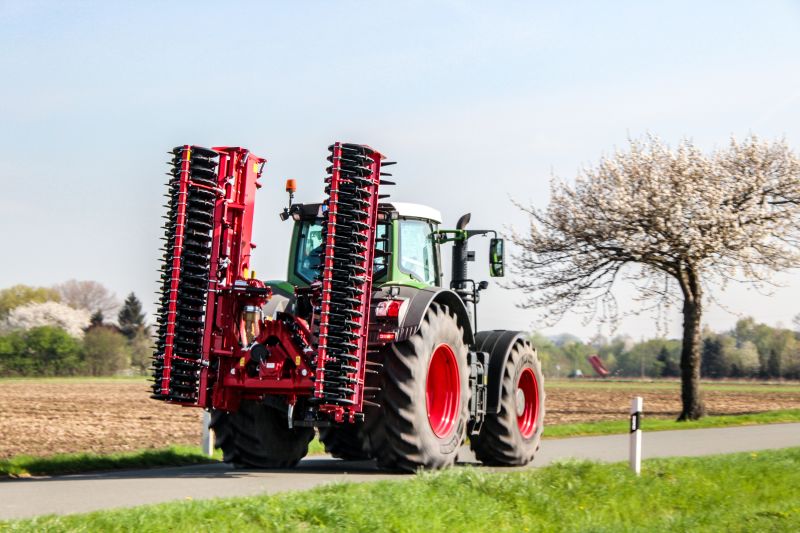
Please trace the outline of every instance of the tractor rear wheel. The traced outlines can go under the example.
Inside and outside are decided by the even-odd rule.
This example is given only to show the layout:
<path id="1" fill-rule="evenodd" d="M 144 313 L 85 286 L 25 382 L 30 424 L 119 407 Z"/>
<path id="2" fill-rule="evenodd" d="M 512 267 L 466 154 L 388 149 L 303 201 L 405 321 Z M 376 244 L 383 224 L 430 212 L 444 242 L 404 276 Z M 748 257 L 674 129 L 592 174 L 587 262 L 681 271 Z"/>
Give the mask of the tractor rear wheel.
<path id="1" fill-rule="evenodd" d="M 445 306 L 433 303 L 428 310 L 417 332 L 408 340 L 390 345 L 384 359 L 381 399 L 384 413 L 371 438 L 376 447 L 375 455 L 381 467 L 405 471 L 442 468 L 454 464 L 463 441 L 468 420 L 468 406 L 470 391 L 468 382 L 467 347 L 463 339 L 463 332 L 454 313 Z"/>
<path id="2" fill-rule="evenodd" d="M 320 440 L 324 445 L 326 452 L 336 458 L 350 461 L 367 460 L 372 457 L 368 437 L 365 433 L 363 423 L 359 422 L 351 424 L 344 424 L 326 427 L 319 429 Z"/>
<path id="3" fill-rule="evenodd" d="M 361 422 L 336 424 L 326 427 L 319 427 L 319 433 L 320 441 L 324 444 L 326 452 L 337 458 L 351 461 L 368 460 L 374 458 L 375 440 L 381 433 L 377 432 L 375 428 L 382 423 L 382 413 L 379 407 L 372 406 L 364 406 L 365 421 Z M 367 373 L 365 386 L 380 388 L 380 374 Z M 371 399 L 381 403 L 380 391 L 377 397 Z M 376 362 L 383 362 L 374 359 L 370 360 Z"/>
<path id="4" fill-rule="evenodd" d="M 504 367 L 501 379 L 501 393 L 498 412 L 494 414 L 487 414 L 478 436 L 471 437 L 470 444 L 478 460 L 488 465 L 501 466 L 517 466 L 529 463 L 538 449 L 543 429 L 544 411 L 544 401 L 543 378 L 537 353 L 528 342 L 518 342 L 512 349 Z"/>
<path id="5" fill-rule="evenodd" d="M 210 427 L 215 432 L 215 446 L 223 450 L 223 460 L 239 468 L 285 468 L 295 466 L 308 452 L 308 446 L 314 435 L 313 428 L 288 428 L 286 412 L 256 401 L 242 401 L 239 410 L 233 413 L 218 411 L 212 411 Z"/>

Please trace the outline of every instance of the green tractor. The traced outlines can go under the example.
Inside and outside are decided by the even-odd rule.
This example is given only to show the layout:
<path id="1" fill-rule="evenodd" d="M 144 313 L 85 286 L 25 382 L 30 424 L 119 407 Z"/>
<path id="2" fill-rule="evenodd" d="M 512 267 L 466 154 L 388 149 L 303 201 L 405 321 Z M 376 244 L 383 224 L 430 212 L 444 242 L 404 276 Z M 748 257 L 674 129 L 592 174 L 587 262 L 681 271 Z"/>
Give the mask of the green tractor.
<path id="1" fill-rule="evenodd" d="M 488 281 L 477 282 L 468 277 L 467 265 L 476 255 L 467 247 L 470 237 L 491 235 L 489 265 L 491 277 L 504 276 L 504 245 L 493 230 L 467 230 L 470 214 L 462 216 L 454 229 L 439 229 L 443 218 L 438 210 L 418 204 L 393 202 L 381 203 L 374 258 L 369 360 L 372 370 L 367 374 L 366 389 L 374 393 L 365 403 L 364 419 L 355 423 L 322 426 L 318 431 L 328 453 L 346 460 L 376 459 L 380 467 L 410 471 L 422 468 L 442 468 L 453 464 L 466 437 L 477 459 L 488 465 L 525 465 L 533 459 L 543 431 L 544 403 L 543 377 L 536 350 L 521 332 L 503 330 L 477 331 L 477 305 Z M 264 282 L 272 288 L 273 296 L 263 310 L 268 319 L 282 312 L 303 316 L 309 313 L 304 297 L 296 295 L 315 281 L 321 259 L 324 219 L 323 204 L 293 204 L 281 217 L 294 221 L 286 280 Z M 450 286 L 445 286 L 440 247 L 453 242 Z M 295 428 L 305 435 L 299 440 L 308 442 L 308 428 Z"/>

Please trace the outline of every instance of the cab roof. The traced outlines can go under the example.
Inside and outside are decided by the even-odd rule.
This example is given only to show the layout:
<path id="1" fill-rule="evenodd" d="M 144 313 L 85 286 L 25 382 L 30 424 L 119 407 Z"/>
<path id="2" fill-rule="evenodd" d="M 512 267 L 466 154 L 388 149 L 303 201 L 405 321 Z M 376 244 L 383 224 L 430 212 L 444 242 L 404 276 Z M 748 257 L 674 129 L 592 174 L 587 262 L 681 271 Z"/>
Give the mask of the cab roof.
<path id="1" fill-rule="evenodd" d="M 431 207 L 419 204 L 400 202 L 381 202 L 380 205 L 385 208 L 387 207 L 398 214 L 399 217 L 406 218 L 416 218 L 430 220 L 438 224 L 442 224 L 442 217 L 441 212 Z M 301 211 L 303 219 L 312 219 L 321 216 L 320 206 L 323 204 L 317 203 L 311 204 L 297 204 Z"/>
<path id="2" fill-rule="evenodd" d="M 442 217 L 441 212 L 431 207 L 419 204 L 400 202 L 382 202 L 382 205 L 387 205 L 392 207 L 398 214 L 401 217 L 428 219 L 440 224 L 442 223 Z"/>

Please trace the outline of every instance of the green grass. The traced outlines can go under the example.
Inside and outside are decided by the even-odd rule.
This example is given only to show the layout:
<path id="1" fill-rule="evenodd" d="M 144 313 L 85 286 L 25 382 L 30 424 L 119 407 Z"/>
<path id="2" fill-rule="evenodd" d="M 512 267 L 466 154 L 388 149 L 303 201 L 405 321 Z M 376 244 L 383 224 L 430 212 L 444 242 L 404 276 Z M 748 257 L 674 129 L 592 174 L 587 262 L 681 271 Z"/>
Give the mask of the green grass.
<path id="1" fill-rule="evenodd" d="M 59 454 L 43 457 L 19 455 L 6 460 L 0 460 L 0 476 L 15 477 L 22 477 L 34 475 L 44 475 L 78 473 L 93 471 L 189 465 L 212 462 L 221 459 L 221 455 L 211 458 L 203 454 L 199 447 L 173 446 L 168 448 L 116 453 L 111 454 L 81 453 Z"/>
<path id="2" fill-rule="evenodd" d="M 680 380 L 659 380 L 613 379 L 589 379 L 546 379 L 545 384 L 545 390 L 555 388 L 645 391 L 651 390 L 656 391 L 675 390 L 680 391 Z M 795 393 L 800 392 L 800 384 L 796 381 L 785 382 L 725 381 L 701 380 L 700 389 L 706 391 L 720 391 L 750 393 L 772 393 L 776 392 Z"/>
<path id="3" fill-rule="evenodd" d="M 540 469 L 499 473 L 461 467 L 438 473 L 418 475 L 408 480 L 324 486 L 307 492 L 202 501 L 186 501 L 80 515 L 39 517 L 31 520 L 0 523 L 0 528 L 12 531 L 319 531 L 517 531 L 649 531 L 799 531 L 800 523 L 800 447 L 784 450 L 693 458 L 657 459 L 644 462 L 642 477 L 635 477 L 624 464 L 605 465 L 587 462 L 566 462 Z"/>
<path id="4" fill-rule="evenodd" d="M 765 424 L 800 422 L 800 409 L 789 409 L 742 415 L 731 415 L 707 416 L 697 421 L 677 422 L 673 419 L 661 419 L 647 418 L 646 413 L 642 423 L 642 430 L 646 432 L 652 431 L 681 430 Z M 560 438 L 587 435 L 602 435 L 624 433 L 629 432 L 629 420 L 621 420 L 554 425 L 545 425 L 544 438 Z"/>
<path id="5" fill-rule="evenodd" d="M 173 446 L 168 448 L 115 453 L 111 454 L 83 453 L 59 454 L 43 457 L 21 455 L 0 461 L 0 477 L 20 477 L 48 475 L 59 475 L 86 472 L 190 465 L 217 462 L 222 460 L 221 450 L 216 450 L 213 457 L 205 456 L 199 447 L 181 446 Z M 309 455 L 324 454 L 324 446 L 315 438 L 309 445 Z"/>

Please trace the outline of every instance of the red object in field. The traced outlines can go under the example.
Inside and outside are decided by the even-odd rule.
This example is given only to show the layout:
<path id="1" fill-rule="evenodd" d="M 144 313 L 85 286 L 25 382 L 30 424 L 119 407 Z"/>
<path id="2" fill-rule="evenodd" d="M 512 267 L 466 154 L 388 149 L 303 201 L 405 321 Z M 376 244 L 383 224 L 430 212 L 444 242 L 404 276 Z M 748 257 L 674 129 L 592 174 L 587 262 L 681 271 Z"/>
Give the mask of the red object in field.
<path id="1" fill-rule="evenodd" d="M 592 366 L 597 375 L 601 377 L 607 377 L 609 374 L 609 372 L 603 364 L 601 360 L 597 354 L 593 354 L 595 355 L 588 356 L 587 359 Z"/>

